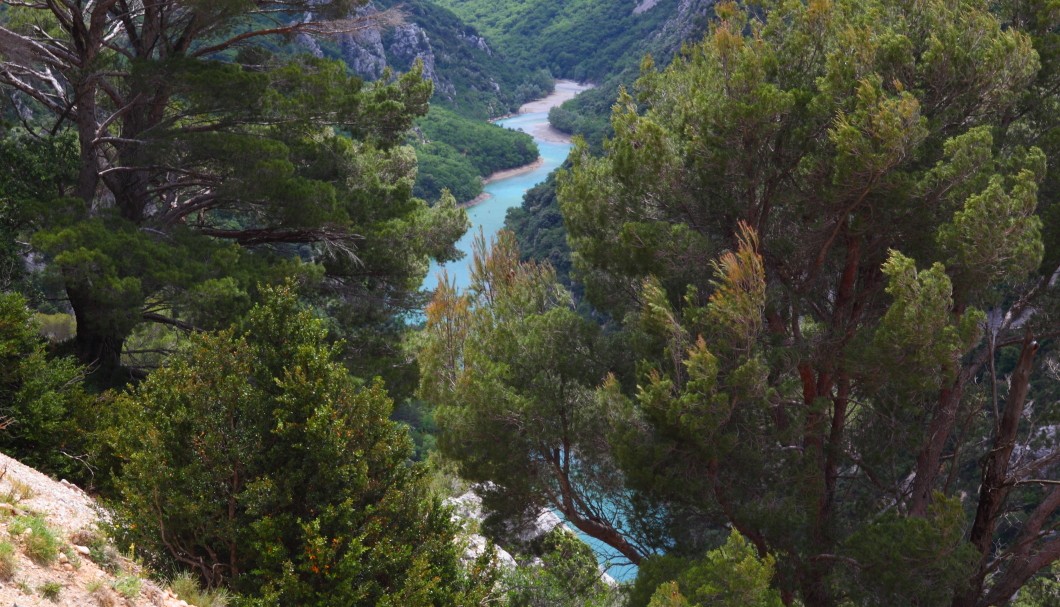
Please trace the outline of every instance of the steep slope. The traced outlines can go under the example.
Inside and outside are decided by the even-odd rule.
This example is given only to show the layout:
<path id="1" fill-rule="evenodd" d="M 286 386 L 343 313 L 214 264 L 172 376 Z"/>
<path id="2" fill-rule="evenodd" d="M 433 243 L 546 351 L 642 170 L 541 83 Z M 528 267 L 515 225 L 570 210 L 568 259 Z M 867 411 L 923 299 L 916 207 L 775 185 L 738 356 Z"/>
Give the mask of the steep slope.
<path id="1" fill-rule="evenodd" d="M 527 193 L 521 207 L 509 210 L 505 226 L 516 234 L 524 258 L 550 262 L 557 270 L 562 280 L 578 295 L 582 290 L 570 278 L 571 262 L 562 215 L 557 203 L 555 179 L 550 179 Z M 599 150 L 605 137 L 611 135 L 610 112 L 621 86 L 631 86 L 639 73 L 639 62 L 620 65 L 597 87 L 550 111 L 549 118 L 553 126 L 564 132 L 581 136 L 595 149 Z M 684 43 L 698 39 L 707 28 L 715 0 L 679 0 L 676 4 L 643 0 L 633 11 L 670 11 L 649 36 L 635 44 L 629 55 L 636 55 L 637 61 L 647 54 L 652 54 L 658 66 L 667 64 Z M 469 2 L 474 0 L 438 0 L 446 2 Z"/>
<path id="2" fill-rule="evenodd" d="M 594 0 L 571 0 L 560 3 L 550 0 L 435 0 L 440 4 L 449 8 L 480 30 L 504 52 L 513 57 L 518 64 L 530 68 L 548 68 L 554 76 L 598 82 L 637 64 L 647 49 L 646 42 L 667 26 L 688 0 L 616 0 L 605 2 Z"/>
<path id="3" fill-rule="evenodd" d="M 708 21 L 713 12 L 714 0 L 679 0 L 673 10 L 646 39 L 640 42 L 633 61 L 618 65 L 597 88 L 553 110 L 550 114 L 550 123 L 562 131 L 584 137 L 594 148 L 598 148 L 604 137 L 610 134 L 610 110 L 621 86 L 629 87 L 638 76 L 641 58 L 651 53 L 657 65 L 667 65 L 684 43 L 698 39 L 707 28 Z"/>
<path id="4" fill-rule="evenodd" d="M 377 0 L 361 10 L 365 14 L 396 7 L 404 16 L 404 23 L 392 28 L 374 27 L 321 42 L 304 41 L 319 56 L 342 59 L 353 71 L 370 81 L 381 77 L 387 67 L 400 72 L 408 71 L 417 60 L 423 63 L 425 76 L 435 82 L 434 102 L 443 105 L 464 116 L 483 119 L 511 112 L 526 101 L 546 94 L 553 87 L 549 73 L 516 65 L 494 49 L 480 33 L 451 11 L 425 0 Z"/>
<path id="5" fill-rule="evenodd" d="M 105 542 L 97 526 L 105 521 L 106 513 L 94 500 L 72 484 L 57 481 L 5 455 L 0 454 L 0 605 L 80 607 L 96 606 L 105 607 L 189 607 L 174 592 L 144 578 L 138 565 L 123 557 Z"/>

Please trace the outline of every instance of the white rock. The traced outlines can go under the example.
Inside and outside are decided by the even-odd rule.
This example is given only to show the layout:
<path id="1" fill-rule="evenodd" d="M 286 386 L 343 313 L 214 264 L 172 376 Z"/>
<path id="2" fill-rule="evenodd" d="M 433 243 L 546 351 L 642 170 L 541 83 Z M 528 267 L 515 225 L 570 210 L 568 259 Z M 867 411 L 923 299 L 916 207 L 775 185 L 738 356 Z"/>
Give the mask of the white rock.
<path id="1" fill-rule="evenodd" d="M 72 547 L 74 551 L 84 556 L 90 556 L 91 551 L 88 547 L 79 545 L 73 545 Z"/>

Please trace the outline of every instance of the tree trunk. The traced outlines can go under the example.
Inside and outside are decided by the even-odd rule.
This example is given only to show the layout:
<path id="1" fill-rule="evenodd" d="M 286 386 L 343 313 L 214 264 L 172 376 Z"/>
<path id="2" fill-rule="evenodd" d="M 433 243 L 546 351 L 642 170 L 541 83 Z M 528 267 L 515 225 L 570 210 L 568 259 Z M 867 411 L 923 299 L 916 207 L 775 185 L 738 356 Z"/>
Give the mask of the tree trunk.
<path id="1" fill-rule="evenodd" d="M 959 377 L 952 386 L 944 388 L 940 394 L 934 415 L 930 424 L 925 443 L 917 457 L 912 491 L 909 506 L 909 515 L 921 517 L 926 516 L 928 508 L 932 501 L 932 496 L 938 475 L 940 463 L 944 448 L 952 432 L 958 407 L 963 396 L 963 378 Z"/>
<path id="2" fill-rule="evenodd" d="M 76 288 L 67 287 L 67 293 L 76 318 L 75 354 L 80 362 L 90 368 L 92 374 L 108 383 L 121 369 L 121 354 L 127 335 L 116 331 L 108 331 L 106 319 L 114 316 L 115 311 L 108 308 L 104 302 L 97 301 L 87 293 Z"/>
<path id="3" fill-rule="evenodd" d="M 1003 410 L 997 423 L 997 431 L 983 469 L 976 515 L 969 538 L 980 554 L 980 563 L 967 591 L 953 600 L 953 607 L 974 607 L 978 601 L 987 575 L 997 521 L 1002 513 L 1012 486 L 1008 473 L 1012 453 L 1016 443 L 1016 436 L 1026 401 L 1034 359 L 1039 347 L 1028 331 L 1024 339 L 1020 356 L 1010 381 L 1010 390 Z"/>
<path id="4" fill-rule="evenodd" d="M 76 89 L 77 101 L 76 116 L 80 146 L 78 177 L 76 189 L 76 196 L 84 201 L 86 205 L 90 210 L 95 199 L 99 177 L 99 169 L 95 144 L 97 121 L 97 108 L 95 99 L 96 87 L 90 84 L 83 84 Z"/>
<path id="5" fill-rule="evenodd" d="M 113 377 L 121 368 L 121 354 L 124 343 L 124 338 L 87 331 L 78 329 L 75 339 L 75 349 L 76 355 L 80 362 L 91 368 L 93 374 L 103 378 Z"/>
<path id="6" fill-rule="evenodd" d="M 803 571 L 801 575 L 803 579 L 801 586 L 803 603 L 806 607 L 833 607 L 837 604 L 830 590 L 827 580 L 829 567 L 816 563 L 811 563 L 808 569 Z"/>

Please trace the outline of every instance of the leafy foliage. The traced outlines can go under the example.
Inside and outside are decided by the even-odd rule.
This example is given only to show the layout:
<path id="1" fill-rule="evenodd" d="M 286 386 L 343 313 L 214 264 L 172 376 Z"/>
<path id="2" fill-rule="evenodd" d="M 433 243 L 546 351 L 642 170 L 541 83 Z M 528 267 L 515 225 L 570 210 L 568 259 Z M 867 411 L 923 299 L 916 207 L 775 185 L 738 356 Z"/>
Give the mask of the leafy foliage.
<path id="1" fill-rule="evenodd" d="M 597 325 L 577 314 L 569 293 L 555 282 L 555 273 L 547 264 L 521 263 L 512 234 L 503 231 L 488 250 L 482 237 L 476 242 L 472 270 L 472 283 L 468 293 L 458 294 L 442 279 L 427 312 L 427 323 L 418 355 L 421 368 L 420 396 L 435 407 L 441 452 L 458 463 L 460 475 L 471 481 L 491 483 L 483 487 L 484 504 L 494 515 L 517 521 L 535 520 L 543 507 L 555 508 L 577 529 L 611 543 L 624 559 L 636 563 L 657 546 L 623 538 L 617 529 L 651 523 L 652 511 L 638 508 L 631 496 L 623 496 L 623 478 L 611 457 L 606 439 L 611 421 L 598 407 L 592 390 L 604 377 L 610 347 Z"/>
<path id="2" fill-rule="evenodd" d="M 1042 164 L 1056 120 L 1041 117 L 1042 82 L 1055 82 L 1048 31 L 1055 31 L 1057 14 L 1043 3 L 990 5 L 978 2 L 880 2 L 766 2 L 760 10 L 723 2 L 709 36 L 660 72 L 649 63 L 631 94 L 619 94 L 603 156 L 581 143 L 559 185 L 559 201 L 575 264 L 590 303 L 623 322 L 627 364 L 598 392 L 617 421 L 611 441 L 629 485 L 665 505 L 677 555 L 701 555 L 712 532 L 727 522 L 777 561 L 779 587 L 809 605 L 896 604 L 1002 604 L 1038 569 L 1060 556 L 1060 545 L 1037 534 L 1058 515 L 1059 495 L 1026 476 L 1053 470 L 1056 441 L 1044 446 L 1022 422 L 1040 337 L 1055 337 L 1056 319 L 1044 238 L 1037 207 L 1041 187 L 1055 179 L 1054 169 Z M 1007 389 L 990 392 L 997 341 L 1018 346 Z M 919 563 L 933 590 L 919 589 L 918 567 L 897 565 L 900 554 Z M 1013 444 L 1026 450 L 1027 468 L 1012 465 Z M 1007 506 L 1021 510 L 1019 521 L 1001 522 Z M 1034 307 L 1032 327 L 1015 320 Z M 1015 478 L 1024 478 L 1026 493 L 1010 489 Z M 953 495 L 969 495 L 964 509 L 954 506 Z"/>
<path id="3" fill-rule="evenodd" d="M 57 560 L 60 553 L 61 540 L 55 530 L 50 527 L 43 516 L 27 514 L 16 517 L 11 523 L 9 527 L 12 534 L 21 537 L 23 551 L 36 563 L 41 565 L 50 566 Z"/>
<path id="4" fill-rule="evenodd" d="M 89 409 L 89 401 L 80 388 L 81 370 L 71 359 L 50 357 L 23 298 L 17 294 L 0 293 L 0 404 L 0 415 L 4 428 L 0 434 L 0 446 L 7 453 L 37 467 L 58 474 L 80 473 L 62 453 L 65 448 L 77 453 L 79 447 L 78 428 Z"/>
<path id="5" fill-rule="evenodd" d="M 508 607 L 609 607 L 618 603 L 618 591 L 604 583 L 592 550 L 563 526 L 554 529 L 534 542 L 538 544 L 532 554 L 538 553 L 533 562 L 514 568 L 500 582 L 508 589 L 506 598 Z"/>
<path id="6" fill-rule="evenodd" d="M 69 118 L 78 139 L 72 178 L 39 202 L 54 209 L 33 242 L 53 260 L 78 322 L 75 349 L 83 362 L 98 362 L 102 376 L 116 372 L 128 334 L 144 320 L 204 330 L 225 325 L 248 306 L 257 283 L 295 275 L 316 285 L 321 301 L 350 326 L 385 333 L 395 314 L 413 307 L 429 256 L 445 260 L 457 254 L 452 245 L 465 228 L 465 218 L 451 205 L 430 206 L 412 196 L 414 152 L 400 145 L 416 117 L 425 115 L 432 88 L 416 65 L 400 78 L 388 73 L 376 84 L 364 84 L 337 61 L 269 54 L 263 47 L 235 51 L 278 33 L 316 35 L 356 30 L 370 17 L 349 16 L 360 1 L 301 4 L 320 20 L 295 20 L 279 28 L 270 20 L 275 12 L 299 11 L 299 3 L 154 3 L 141 18 L 130 18 L 111 2 L 93 4 L 83 12 L 64 5 L 23 6 L 6 35 L 2 83 L 25 105 L 62 123 Z M 380 360 L 397 355 L 393 347 L 358 363 L 375 369 L 395 366 Z M 39 77 L 44 69 L 58 75 L 52 80 Z M 390 246 L 399 241 L 406 245 L 395 255 Z M 213 318 L 219 309 L 233 314 Z"/>
<path id="7" fill-rule="evenodd" d="M 780 595 L 772 586 L 775 561 L 771 556 L 760 557 L 753 546 L 737 532 L 733 531 L 724 545 L 710 551 L 700 560 L 685 567 L 678 581 L 673 581 L 660 585 L 651 598 L 648 607 L 778 607 L 782 604 Z"/>
<path id="8" fill-rule="evenodd" d="M 361 387 L 336 360 L 338 349 L 325 343 L 324 324 L 300 308 L 290 290 L 269 291 L 266 303 L 252 310 L 239 337 L 232 330 L 195 337 L 190 346 L 136 389 L 115 402 L 112 445 L 126 463 L 121 473 L 122 517 L 130 540 L 158 565 L 190 567 L 213 586 L 227 581 L 248 597 L 242 604 L 332 605 L 338 603 L 402 605 L 452 605 L 464 588 L 448 513 L 427 493 L 422 469 L 406 463 L 412 449 L 403 428 L 387 419 L 393 406 L 378 382 Z"/>
<path id="9" fill-rule="evenodd" d="M 598 80 L 638 63 L 643 52 L 643 42 L 676 7 L 678 0 L 662 0 L 649 11 L 634 13 L 634 2 L 595 2 L 591 0 L 577 0 L 560 4 L 546 0 L 516 0 L 504 3 L 504 11 L 493 0 L 439 0 L 439 4 L 447 7 L 476 27 L 508 53 L 517 64 L 547 68 L 556 76 L 582 80 Z"/>
<path id="10" fill-rule="evenodd" d="M 416 125 L 428 142 L 415 146 L 419 169 L 414 194 L 429 200 L 439 199 L 442 189 L 449 189 L 459 202 L 469 201 L 482 192 L 482 179 L 498 171 L 514 168 L 532 163 L 538 158 L 537 146 L 528 134 L 477 121 L 469 120 L 435 105 Z"/>
<path id="11" fill-rule="evenodd" d="M 576 289 L 571 277 L 571 259 L 561 212 L 557 201 L 555 176 L 553 172 L 546 180 L 527 191 L 520 206 L 510 208 L 505 218 L 505 229 L 511 231 L 516 238 L 521 256 L 525 260 L 533 260 L 539 262 L 546 262 L 555 270 L 558 280 L 569 289 Z"/>

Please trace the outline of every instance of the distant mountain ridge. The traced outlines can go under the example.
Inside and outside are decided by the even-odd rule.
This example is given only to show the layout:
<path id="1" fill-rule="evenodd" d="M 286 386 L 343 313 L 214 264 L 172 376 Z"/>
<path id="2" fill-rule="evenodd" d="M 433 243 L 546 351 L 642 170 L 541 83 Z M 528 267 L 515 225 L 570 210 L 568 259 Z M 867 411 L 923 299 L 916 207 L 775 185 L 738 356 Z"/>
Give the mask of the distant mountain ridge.
<path id="1" fill-rule="evenodd" d="M 557 77 L 603 82 L 612 76 L 637 65 L 644 54 L 660 46 L 670 46 L 667 41 L 681 40 L 704 22 L 714 0 L 614 0 L 606 2 L 595 0 L 503 0 L 435 0 L 437 4 L 447 7 L 483 33 L 489 41 L 521 65 L 532 69 L 547 68 Z"/>

